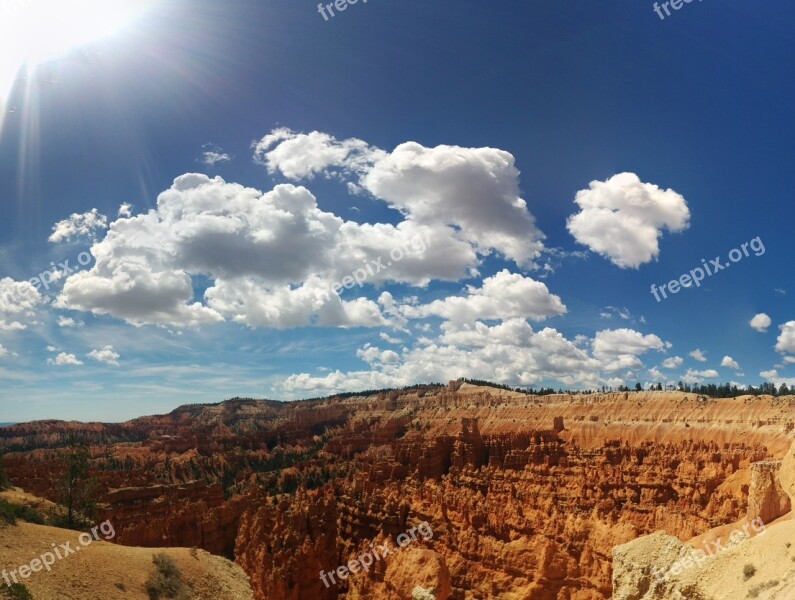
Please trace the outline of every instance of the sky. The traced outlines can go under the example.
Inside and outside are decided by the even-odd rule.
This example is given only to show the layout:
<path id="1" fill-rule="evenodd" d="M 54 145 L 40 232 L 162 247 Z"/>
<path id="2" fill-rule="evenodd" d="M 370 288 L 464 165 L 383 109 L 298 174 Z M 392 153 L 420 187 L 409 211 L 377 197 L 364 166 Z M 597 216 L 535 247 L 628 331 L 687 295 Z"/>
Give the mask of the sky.
<path id="1" fill-rule="evenodd" d="M 170 0 L 106 3 L 8 0 L 0 9 L 0 164 L 0 422 L 55 418 L 115 421 L 238 396 L 288 400 L 470 377 L 519 386 L 583 389 L 639 383 L 795 383 L 795 291 L 788 268 L 793 258 L 791 176 L 795 145 L 793 4 L 778 0 L 761 4 L 738 0 L 683 3 L 679 9 L 639 0 L 540 2 L 338 0 L 344 11 L 305 0 L 211 1 Z"/>

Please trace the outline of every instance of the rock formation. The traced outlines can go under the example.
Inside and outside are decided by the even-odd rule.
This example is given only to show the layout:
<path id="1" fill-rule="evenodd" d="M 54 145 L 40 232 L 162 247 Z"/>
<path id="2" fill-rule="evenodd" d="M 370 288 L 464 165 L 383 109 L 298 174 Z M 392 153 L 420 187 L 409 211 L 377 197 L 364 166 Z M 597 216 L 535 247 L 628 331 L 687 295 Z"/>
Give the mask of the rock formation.
<path id="1" fill-rule="evenodd" d="M 613 600 L 666 600 L 670 598 L 740 600 L 751 598 L 787 600 L 795 597 L 795 550 L 791 541 L 795 535 L 795 521 L 788 519 L 776 520 L 788 513 L 795 498 L 795 459 L 795 442 L 782 461 L 763 461 L 752 464 L 747 517 L 743 521 L 714 529 L 686 544 L 662 531 L 616 547 L 613 552 Z"/>
<path id="2" fill-rule="evenodd" d="M 630 570 L 634 547 L 675 556 L 689 539 L 748 518 L 774 519 L 788 510 L 795 485 L 795 453 L 788 451 L 795 414 L 794 398 L 751 397 L 712 399 L 670 392 L 538 396 L 456 382 L 451 387 L 429 386 L 362 396 L 346 396 L 292 403 L 238 399 L 213 405 L 183 406 L 169 414 L 117 424 L 40 422 L 0 429 L 0 448 L 6 449 L 5 465 L 13 482 L 31 492 L 55 500 L 61 448 L 71 433 L 90 441 L 92 473 L 101 481 L 101 515 L 116 523 L 119 543 L 150 546 L 194 546 L 234 559 L 249 575 L 257 599 L 340 598 L 511 598 L 596 600 L 610 598 L 614 590 L 651 589 L 647 572 Z M 397 538 L 422 522 L 434 532 L 327 586 L 321 577 L 380 545 L 396 548 Z M 639 547 L 622 546 L 639 537 Z"/>

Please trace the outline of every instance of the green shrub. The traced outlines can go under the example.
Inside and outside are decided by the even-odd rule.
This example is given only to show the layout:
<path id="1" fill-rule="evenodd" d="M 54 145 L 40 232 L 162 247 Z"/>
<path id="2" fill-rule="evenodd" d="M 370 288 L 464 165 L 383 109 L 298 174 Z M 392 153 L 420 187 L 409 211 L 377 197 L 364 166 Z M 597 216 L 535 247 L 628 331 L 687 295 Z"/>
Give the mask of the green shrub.
<path id="1" fill-rule="evenodd" d="M 15 524 L 17 520 L 22 520 L 30 523 L 39 524 L 46 524 L 46 519 L 39 512 L 29 506 L 12 503 L 0 498 L 0 522 L 4 522 L 10 524 Z"/>
<path id="2" fill-rule="evenodd" d="M 15 600 L 33 600 L 33 597 L 24 584 L 15 583 L 9 586 L 7 585 L 0 585 L 0 590 L 2 590 L 2 596 Z"/>
<path id="3" fill-rule="evenodd" d="M 0 498 L 0 523 L 4 522 L 8 524 L 15 524 L 17 519 L 17 509 L 16 505 L 11 504 L 4 500 Z"/>
<path id="4" fill-rule="evenodd" d="M 155 571 L 148 576 L 146 583 L 146 589 L 151 600 L 158 600 L 162 598 L 178 600 L 189 600 L 188 590 L 182 580 L 182 576 L 173 559 L 168 555 L 164 553 L 153 554 L 153 562 L 155 565 Z"/>
<path id="5" fill-rule="evenodd" d="M 757 598 L 761 592 L 775 587 L 779 584 L 779 580 L 771 580 L 767 582 L 757 585 L 750 589 L 747 595 L 751 598 Z"/>

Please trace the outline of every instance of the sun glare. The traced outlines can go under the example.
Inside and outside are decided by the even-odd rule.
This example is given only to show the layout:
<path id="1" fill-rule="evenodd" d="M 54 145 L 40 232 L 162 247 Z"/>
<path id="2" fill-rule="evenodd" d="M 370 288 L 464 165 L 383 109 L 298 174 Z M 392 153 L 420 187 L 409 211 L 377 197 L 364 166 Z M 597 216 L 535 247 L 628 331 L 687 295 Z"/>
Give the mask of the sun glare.
<path id="1" fill-rule="evenodd" d="M 0 0 L 0 106 L 6 101 L 9 93 L 22 68 L 33 69 L 37 66 L 59 59 L 70 51 L 114 33 L 133 19 L 149 3 L 145 0 Z"/>

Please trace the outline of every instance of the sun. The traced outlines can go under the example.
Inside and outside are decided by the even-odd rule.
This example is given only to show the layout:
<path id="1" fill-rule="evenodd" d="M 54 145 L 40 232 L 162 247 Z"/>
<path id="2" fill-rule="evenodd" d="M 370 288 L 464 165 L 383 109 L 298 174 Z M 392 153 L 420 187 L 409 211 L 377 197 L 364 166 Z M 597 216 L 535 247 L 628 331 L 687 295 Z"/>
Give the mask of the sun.
<path id="1" fill-rule="evenodd" d="M 38 65 L 54 60 L 81 46 L 112 34 L 127 24 L 143 10 L 149 0 L 0 0 L 0 105 L 4 104 L 21 68 L 34 69 Z"/>

